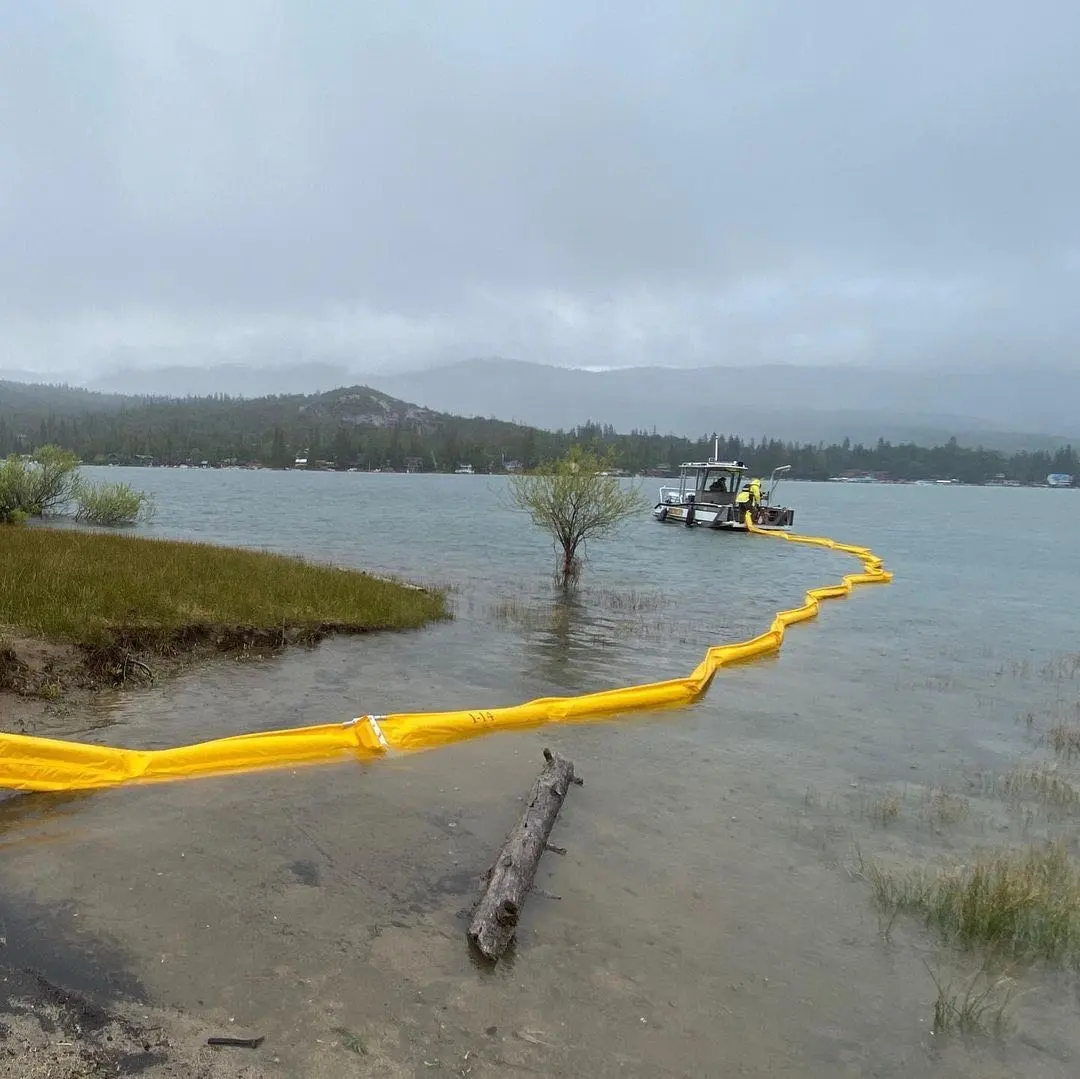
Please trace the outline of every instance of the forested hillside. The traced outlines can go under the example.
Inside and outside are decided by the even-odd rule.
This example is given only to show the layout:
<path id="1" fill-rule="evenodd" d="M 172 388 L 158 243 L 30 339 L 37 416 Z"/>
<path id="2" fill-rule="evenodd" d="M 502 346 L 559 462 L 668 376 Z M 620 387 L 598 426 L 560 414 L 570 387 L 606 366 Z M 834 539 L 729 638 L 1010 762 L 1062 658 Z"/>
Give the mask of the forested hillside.
<path id="1" fill-rule="evenodd" d="M 560 455 L 572 444 L 585 444 L 611 454 L 614 466 L 634 473 L 676 467 L 680 461 L 710 456 L 713 431 L 694 440 L 641 431 L 619 434 L 609 425 L 591 424 L 556 433 L 493 419 L 456 417 L 416 406 L 360 385 L 319 394 L 240 399 L 223 396 L 175 399 L 99 395 L 72 388 L 0 382 L 0 455 L 24 453 L 49 442 L 73 450 L 87 463 L 234 464 L 292 467 L 300 457 L 313 466 L 451 471 L 462 463 L 482 472 L 521 464 L 528 468 Z M 976 484 L 1001 476 L 1021 482 L 1043 482 L 1049 472 L 1080 474 L 1080 463 L 1073 447 L 1009 454 L 958 445 L 955 439 L 933 449 L 905 443 L 794 445 L 778 436 L 745 441 L 719 433 L 721 456 L 746 460 L 755 471 L 766 472 L 781 464 L 792 464 L 794 478 L 821 479 L 848 472 L 870 472 L 894 479 L 954 478 Z"/>

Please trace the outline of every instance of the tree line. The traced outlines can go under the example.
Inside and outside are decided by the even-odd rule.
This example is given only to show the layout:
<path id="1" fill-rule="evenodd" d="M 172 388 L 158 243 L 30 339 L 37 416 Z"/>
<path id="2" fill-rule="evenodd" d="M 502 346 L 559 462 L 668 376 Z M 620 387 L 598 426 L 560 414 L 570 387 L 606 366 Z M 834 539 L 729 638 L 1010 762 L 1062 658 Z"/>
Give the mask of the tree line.
<path id="1" fill-rule="evenodd" d="M 481 472 L 529 469 L 563 457 L 573 446 L 601 456 L 614 467 L 636 474 L 676 469 L 681 461 L 711 457 L 716 433 L 687 438 L 638 430 L 619 434 L 609 424 L 589 423 L 564 431 L 547 431 L 493 419 L 455 417 L 412 406 L 361 387 L 319 395 L 232 399 L 221 396 L 177 400 L 97 398 L 93 395 L 49 394 L 49 387 L 0 385 L 0 455 L 25 454 L 50 444 L 65 448 L 89 464 L 238 465 L 289 468 L 300 458 L 310 467 L 411 470 L 447 472 L 466 464 Z M 1011 453 L 960 445 L 955 438 L 935 448 L 880 440 L 875 444 L 798 444 L 770 437 L 749 440 L 719 435 L 720 457 L 744 462 L 761 475 L 780 465 L 791 464 L 793 477 L 818 481 L 843 474 L 871 474 L 895 480 L 949 479 L 978 484 L 999 478 L 1022 483 L 1040 483 L 1052 472 L 1080 475 L 1080 460 L 1072 447 Z"/>

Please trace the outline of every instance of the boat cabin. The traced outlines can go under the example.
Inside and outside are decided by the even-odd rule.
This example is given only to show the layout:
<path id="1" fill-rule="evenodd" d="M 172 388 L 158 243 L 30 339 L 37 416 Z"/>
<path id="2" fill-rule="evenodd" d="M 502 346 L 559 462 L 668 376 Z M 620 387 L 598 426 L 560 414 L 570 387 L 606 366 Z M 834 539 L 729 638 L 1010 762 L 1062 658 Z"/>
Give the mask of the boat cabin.
<path id="1" fill-rule="evenodd" d="M 684 503 L 691 494 L 696 504 L 732 505 L 742 486 L 748 467 L 741 462 L 728 462 L 711 461 L 707 462 L 685 462 L 680 466 L 679 485 L 661 487 L 661 501 Z"/>

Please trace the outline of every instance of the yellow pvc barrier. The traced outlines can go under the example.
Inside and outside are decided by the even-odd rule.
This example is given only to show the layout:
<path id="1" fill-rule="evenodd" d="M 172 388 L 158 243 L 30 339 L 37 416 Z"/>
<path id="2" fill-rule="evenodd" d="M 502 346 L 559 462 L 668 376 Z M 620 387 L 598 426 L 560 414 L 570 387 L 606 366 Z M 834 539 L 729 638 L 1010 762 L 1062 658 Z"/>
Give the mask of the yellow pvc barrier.
<path id="1" fill-rule="evenodd" d="M 335 758 L 373 758 L 386 750 L 376 727 L 365 718 L 339 723 L 241 735 L 163 750 L 131 750 L 22 735 L 0 734 L 0 788 L 28 791 L 61 791 L 95 789 L 134 783 L 165 782 L 180 779 L 328 761 Z"/>
<path id="2" fill-rule="evenodd" d="M 0 787 L 22 791 L 69 791 L 158 782 L 317 763 L 343 758 L 372 759 L 391 749 L 401 751 L 426 749 L 493 732 L 533 727 L 553 723 L 579 722 L 637 710 L 670 708 L 690 704 L 703 694 L 720 668 L 779 652 L 788 626 L 817 617 L 821 600 L 844 597 L 858 585 L 888 583 L 893 577 L 869 549 L 840 543 L 827 538 L 761 530 L 746 519 L 750 533 L 828 548 L 857 557 L 863 564 L 863 572 L 846 575 L 839 584 L 808 590 L 803 606 L 779 612 L 766 632 L 746 641 L 710 647 L 699 665 L 686 677 L 568 697 L 543 698 L 510 707 L 481 710 L 365 716 L 342 723 L 248 734 L 163 750 L 133 750 L 21 735 L 0 733 Z"/>

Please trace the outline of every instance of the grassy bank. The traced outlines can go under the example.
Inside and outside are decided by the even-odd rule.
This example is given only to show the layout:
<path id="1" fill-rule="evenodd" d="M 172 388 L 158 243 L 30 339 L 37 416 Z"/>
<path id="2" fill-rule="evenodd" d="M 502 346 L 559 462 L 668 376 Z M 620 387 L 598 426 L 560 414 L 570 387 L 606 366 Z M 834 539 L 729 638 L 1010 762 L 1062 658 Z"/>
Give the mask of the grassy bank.
<path id="1" fill-rule="evenodd" d="M 270 643 L 276 632 L 283 642 L 299 635 L 314 638 L 327 633 L 416 628 L 448 614 L 442 594 L 284 556 L 206 545 L 64 530 L 0 529 L 0 629 L 98 649 L 113 645 L 152 648 L 190 637 L 261 631 Z"/>

